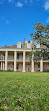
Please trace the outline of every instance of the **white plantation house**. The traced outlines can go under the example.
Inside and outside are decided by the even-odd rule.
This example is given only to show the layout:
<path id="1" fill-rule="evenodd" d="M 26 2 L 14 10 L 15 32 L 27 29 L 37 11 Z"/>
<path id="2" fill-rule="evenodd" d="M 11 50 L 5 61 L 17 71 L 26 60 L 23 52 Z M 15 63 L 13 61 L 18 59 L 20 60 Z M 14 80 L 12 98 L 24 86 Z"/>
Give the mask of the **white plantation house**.
<path id="1" fill-rule="evenodd" d="M 33 47 L 34 43 L 34 41 L 30 42 L 25 41 L 25 37 L 24 39 L 24 43 L 22 44 L 21 42 L 17 42 L 17 45 L 6 46 L 2 47 L 0 45 L 0 70 L 5 70 L 5 71 L 9 70 L 13 71 L 28 72 L 32 72 L 41 71 L 42 72 L 44 70 L 49 70 L 49 59 L 47 60 L 40 60 L 39 62 L 35 62 L 33 59 L 33 54 L 32 57 L 32 61 L 30 61 L 30 57 L 29 54 L 31 51 L 31 47 Z M 38 49 L 39 47 L 40 49 L 40 45 L 38 44 L 36 44 Z"/>

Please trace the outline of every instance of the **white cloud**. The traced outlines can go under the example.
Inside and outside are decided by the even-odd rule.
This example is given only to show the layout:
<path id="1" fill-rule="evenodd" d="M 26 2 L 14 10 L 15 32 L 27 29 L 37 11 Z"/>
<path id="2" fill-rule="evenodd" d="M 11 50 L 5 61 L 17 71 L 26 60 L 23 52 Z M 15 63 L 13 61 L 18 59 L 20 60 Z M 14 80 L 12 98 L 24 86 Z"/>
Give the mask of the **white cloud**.
<path id="1" fill-rule="evenodd" d="M 34 4 L 32 5 L 37 4 L 39 4 L 37 3 L 41 0 L 17 0 L 19 1 L 15 0 L 0 0 L 0 5 L 4 4 L 4 2 L 8 3 L 7 2 L 12 4 L 17 7 L 22 7 L 27 4 Z"/>
<path id="2" fill-rule="evenodd" d="M 18 7 L 23 7 L 24 6 L 23 3 L 18 1 L 15 6 Z"/>
<path id="3" fill-rule="evenodd" d="M 44 5 L 45 10 L 49 10 L 49 0 L 47 0 Z"/>
<path id="4" fill-rule="evenodd" d="M 13 3 L 14 0 L 0 0 L 0 5 L 2 5 L 6 2 L 11 3 Z"/>
<path id="5" fill-rule="evenodd" d="M 49 18 L 47 18 L 46 22 L 48 23 L 49 22 Z"/>
<path id="6" fill-rule="evenodd" d="M 0 0 L 0 5 L 3 5 L 3 0 Z"/>
<path id="7" fill-rule="evenodd" d="M 13 0 L 8 0 L 9 3 L 13 3 L 15 1 Z"/>
<path id="8" fill-rule="evenodd" d="M 30 3 L 33 3 L 33 0 L 30 0 Z"/>
<path id="9" fill-rule="evenodd" d="M 9 23 L 10 25 L 10 20 L 6 17 L 5 16 L 1 16 L 0 18 L 0 22 L 8 25 Z"/>
<path id="10" fill-rule="evenodd" d="M 10 4 L 12 1 L 12 0 L 8 0 Z"/>
<path id="11" fill-rule="evenodd" d="M 0 5 L 2 5 L 2 2 L 0 0 Z"/>
<path id="12" fill-rule="evenodd" d="M 24 0 L 25 4 L 27 4 L 27 0 Z"/>

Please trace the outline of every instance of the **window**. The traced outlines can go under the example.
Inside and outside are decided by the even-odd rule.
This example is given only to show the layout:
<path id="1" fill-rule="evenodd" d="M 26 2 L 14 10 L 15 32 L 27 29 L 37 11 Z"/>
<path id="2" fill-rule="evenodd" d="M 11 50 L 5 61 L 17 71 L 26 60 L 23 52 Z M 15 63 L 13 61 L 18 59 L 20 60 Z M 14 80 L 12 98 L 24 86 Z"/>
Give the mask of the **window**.
<path id="1" fill-rule="evenodd" d="M 19 54 L 17 54 L 17 59 L 19 59 Z"/>
<path id="2" fill-rule="evenodd" d="M 19 67 L 19 64 L 18 63 L 16 69 L 20 68 Z"/>
<path id="3" fill-rule="evenodd" d="M 40 68 L 40 65 L 38 63 L 38 68 Z"/>

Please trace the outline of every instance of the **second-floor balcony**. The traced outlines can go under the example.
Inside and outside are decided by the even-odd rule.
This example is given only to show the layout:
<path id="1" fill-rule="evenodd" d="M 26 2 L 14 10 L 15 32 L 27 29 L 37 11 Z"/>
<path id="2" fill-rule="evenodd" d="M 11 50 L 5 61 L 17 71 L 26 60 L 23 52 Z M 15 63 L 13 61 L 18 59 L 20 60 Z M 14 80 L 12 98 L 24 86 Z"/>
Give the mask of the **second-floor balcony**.
<path id="1" fill-rule="evenodd" d="M 0 61 L 4 61 L 5 59 L 5 57 L 0 57 Z"/>
<path id="2" fill-rule="evenodd" d="M 26 62 L 30 62 L 30 58 L 26 58 L 25 61 Z"/>
<path id="3" fill-rule="evenodd" d="M 13 61 L 14 59 L 14 57 L 12 55 L 10 58 L 9 56 L 7 60 L 9 61 Z"/>
<path id="4" fill-rule="evenodd" d="M 18 59 L 17 58 L 17 62 L 23 62 L 23 57 Z M 30 62 L 30 59 L 29 58 L 25 58 L 25 62 Z"/>
<path id="5" fill-rule="evenodd" d="M 6 59 L 9 61 L 14 61 L 14 56 L 11 56 Z M 21 58 L 16 58 L 16 61 L 19 62 L 23 62 L 23 57 L 19 57 Z M 25 62 L 30 62 L 30 59 L 26 57 L 25 58 Z M 5 61 L 5 57 L 0 57 L 0 61 Z"/>
<path id="6" fill-rule="evenodd" d="M 23 62 L 23 58 L 19 58 L 19 60 L 17 57 L 17 62 Z"/>

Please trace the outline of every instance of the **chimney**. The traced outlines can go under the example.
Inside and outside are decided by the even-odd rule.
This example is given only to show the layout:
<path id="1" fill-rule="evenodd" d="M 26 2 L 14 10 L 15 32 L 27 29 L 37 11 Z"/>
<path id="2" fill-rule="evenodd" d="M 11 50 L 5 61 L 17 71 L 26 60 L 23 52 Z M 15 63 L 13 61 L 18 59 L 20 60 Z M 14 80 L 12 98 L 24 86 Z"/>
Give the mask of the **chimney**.
<path id="1" fill-rule="evenodd" d="M 25 44 L 25 37 L 24 39 L 24 46 Z"/>
<path id="2" fill-rule="evenodd" d="M 34 46 L 34 39 L 33 37 L 32 43 Z"/>

